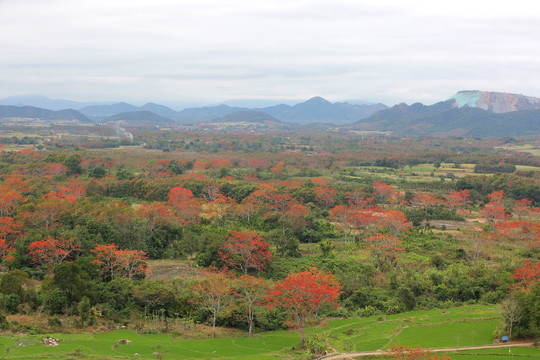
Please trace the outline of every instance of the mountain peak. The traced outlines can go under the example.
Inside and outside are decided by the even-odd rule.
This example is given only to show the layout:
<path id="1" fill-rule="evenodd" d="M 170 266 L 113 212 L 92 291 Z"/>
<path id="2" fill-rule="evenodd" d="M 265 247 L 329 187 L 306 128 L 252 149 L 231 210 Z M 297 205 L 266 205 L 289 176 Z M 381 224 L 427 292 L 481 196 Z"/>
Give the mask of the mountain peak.
<path id="1" fill-rule="evenodd" d="M 319 96 L 316 96 L 306 101 L 305 103 L 318 104 L 330 104 L 330 102 L 323 98 Z"/>

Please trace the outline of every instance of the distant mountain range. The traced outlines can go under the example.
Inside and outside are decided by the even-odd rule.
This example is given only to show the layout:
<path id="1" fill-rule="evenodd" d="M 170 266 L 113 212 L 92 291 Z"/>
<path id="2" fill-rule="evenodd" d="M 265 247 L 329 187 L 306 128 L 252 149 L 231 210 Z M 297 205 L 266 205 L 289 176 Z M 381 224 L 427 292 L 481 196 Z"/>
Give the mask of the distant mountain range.
<path id="1" fill-rule="evenodd" d="M 0 119 L 7 118 L 32 118 L 50 121 L 61 120 L 74 120 L 83 123 L 92 123 L 92 121 L 78 111 L 71 109 L 60 110 L 56 111 L 30 106 L 18 106 L 0 105 Z"/>
<path id="2" fill-rule="evenodd" d="M 496 137 L 517 136 L 540 134 L 540 99 L 522 95 L 472 90 L 458 92 L 448 100 L 431 105 L 416 103 L 411 105 L 399 104 L 390 108 L 382 104 L 370 104 L 332 103 L 320 97 L 315 97 L 307 101 L 292 105 L 282 104 L 259 108 L 247 108 L 222 105 L 188 108 L 178 111 L 152 102 L 139 107 L 124 102 L 112 104 L 93 104 L 81 107 L 78 111 L 72 109 L 55 111 L 31 106 L 0 106 L 0 118 L 39 118 L 47 121 L 62 120 L 70 120 L 85 123 L 97 122 L 104 123 L 121 123 L 127 126 L 162 127 L 178 124 L 194 125 L 212 123 L 233 124 L 238 128 L 247 123 L 284 128 L 291 125 L 302 126 L 317 123 L 344 130 L 355 130 L 387 132 L 397 135 L 468 136 Z M 59 100 L 51 100 L 57 105 L 62 104 Z M 38 97 L 39 102 L 46 100 Z"/>
<path id="3" fill-rule="evenodd" d="M 123 102 L 111 104 L 99 104 L 93 103 L 88 105 L 67 100 L 53 100 L 39 96 L 13 97 L 0 100 L 0 104 L 14 103 L 25 105 L 44 104 L 43 108 L 57 109 L 61 105 L 75 109 L 91 120 L 102 122 L 115 121 L 119 114 L 135 112 L 151 112 L 166 118 L 172 123 L 180 123 L 191 124 L 212 121 L 240 111 L 256 111 L 265 113 L 276 120 L 291 124 L 328 123 L 335 124 L 347 124 L 367 117 L 380 110 L 388 108 L 386 105 L 362 103 L 358 104 L 342 103 L 332 103 L 320 97 L 315 97 L 307 101 L 293 105 L 282 104 L 259 108 L 252 108 L 238 107 L 221 104 L 222 105 L 191 108 L 187 108 L 180 111 L 176 111 L 166 106 L 153 103 L 148 103 L 139 107 Z M 164 123 L 164 119 L 160 119 L 159 123 Z M 138 117 L 131 113 L 130 117 Z"/>
<path id="4" fill-rule="evenodd" d="M 293 106 L 283 104 L 253 109 L 231 106 L 222 104 L 215 106 L 188 108 L 178 112 L 164 106 L 150 103 L 138 108 L 126 103 L 120 103 L 109 105 L 88 106 L 78 110 L 90 118 L 97 120 L 102 120 L 119 113 L 137 111 L 150 111 L 180 123 L 195 123 L 211 121 L 240 111 L 256 111 L 264 113 L 275 119 L 286 123 L 293 124 L 325 123 L 340 124 L 351 123 L 359 119 L 365 118 L 380 110 L 388 108 L 382 104 L 376 104 L 370 105 L 366 104 L 332 103 L 320 97 L 315 97 L 307 101 Z"/>
<path id="5" fill-rule="evenodd" d="M 241 111 L 238 111 L 213 120 L 213 122 L 217 122 L 230 123 L 235 122 L 258 123 L 265 123 L 282 124 L 284 123 L 278 120 L 264 112 L 253 110 L 245 110 Z"/>
<path id="6" fill-rule="evenodd" d="M 493 137 L 522 136 L 540 134 L 540 99 L 514 94 L 473 91 L 461 91 L 448 100 L 428 106 L 418 103 L 410 105 L 399 104 L 385 110 L 380 111 L 369 117 L 358 121 L 350 128 L 358 130 L 370 130 L 388 132 L 398 135 L 471 136 Z"/>

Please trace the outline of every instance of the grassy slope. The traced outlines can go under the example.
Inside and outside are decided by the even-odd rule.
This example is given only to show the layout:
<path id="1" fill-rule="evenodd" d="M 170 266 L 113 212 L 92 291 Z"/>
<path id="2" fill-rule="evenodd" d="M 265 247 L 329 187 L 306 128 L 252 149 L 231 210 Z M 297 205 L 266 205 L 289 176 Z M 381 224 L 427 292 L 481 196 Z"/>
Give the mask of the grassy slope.
<path id="1" fill-rule="evenodd" d="M 290 352 L 290 348 L 299 342 L 299 334 L 295 331 L 262 333 L 251 338 L 241 337 L 198 340 L 177 340 L 169 334 L 151 334 L 141 335 L 129 330 L 119 330 L 114 332 L 95 334 L 54 334 L 50 336 L 62 339 L 58 347 L 44 347 L 40 341 L 42 335 L 8 335 L 0 336 L 0 358 L 17 359 L 75 359 L 118 359 L 133 358 L 135 353 L 141 354 L 137 359 L 156 359 L 154 352 L 160 353 L 162 359 L 256 359 L 295 358 L 295 354 Z M 420 311 L 394 315 L 382 318 L 376 317 L 349 319 L 338 319 L 321 328 L 311 328 L 307 330 L 308 337 L 317 334 L 328 339 L 328 343 L 334 351 L 341 352 L 383 349 L 395 343 L 404 345 L 429 347 L 456 346 L 459 333 L 461 346 L 470 345 L 473 340 L 475 345 L 493 343 L 492 333 L 498 321 L 497 310 L 487 306 L 476 305 L 445 310 Z M 457 355 L 454 359 L 486 359 L 496 353 L 507 354 L 508 350 L 497 349 L 488 351 L 471 351 Z M 529 358 L 540 357 L 540 350 L 515 349 L 513 354 L 524 354 Z M 130 339 L 132 345 L 118 345 L 119 339 Z M 26 346 L 14 347 L 16 343 L 22 343 Z"/>

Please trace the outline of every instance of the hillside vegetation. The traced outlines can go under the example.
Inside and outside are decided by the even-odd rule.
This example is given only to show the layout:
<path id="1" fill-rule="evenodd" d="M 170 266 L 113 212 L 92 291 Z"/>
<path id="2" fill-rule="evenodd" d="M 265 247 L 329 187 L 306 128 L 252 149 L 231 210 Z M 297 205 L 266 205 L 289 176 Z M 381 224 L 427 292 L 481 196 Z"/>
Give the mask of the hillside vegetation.
<path id="1" fill-rule="evenodd" d="M 182 347 L 204 348 L 197 339 L 214 337 L 220 352 L 240 348 L 249 356 L 275 356 L 317 356 L 324 352 L 375 350 L 397 344 L 427 347 L 453 346 L 459 333 L 461 344 L 488 344 L 508 336 L 513 340 L 538 338 L 540 284 L 540 157 L 517 150 L 539 145 L 530 139 L 406 138 L 320 131 L 222 133 L 165 131 L 126 127 L 116 138 L 99 127 L 62 126 L 57 128 L 13 127 L 11 135 L 1 138 L 0 169 L 0 325 L 9 354 L 34 350 L 37 358 L 41 347 L 14 348 L 9 336 L 24 333 L 33 341 L 47 334 L 74 340 L 107 339 L 108 345 L 98 348 L 68 340 L 51 352 L 116 356 L 125 344 L 115 344 L 123 335 L 141 340 L 139 345 L 124 348 L 131 354 L 170 347 L 183 354 Z"/>

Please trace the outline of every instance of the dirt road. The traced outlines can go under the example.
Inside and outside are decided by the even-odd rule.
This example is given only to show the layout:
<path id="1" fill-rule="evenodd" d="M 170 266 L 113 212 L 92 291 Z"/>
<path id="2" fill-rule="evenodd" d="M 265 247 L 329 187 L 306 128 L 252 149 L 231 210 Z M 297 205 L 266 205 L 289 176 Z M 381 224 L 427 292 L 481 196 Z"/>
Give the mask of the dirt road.
<path id="1" fill-rule="evenodd" d="M 521 343 L 516 343 L 496 344 L 488 345 L 470 346 L 452 347 L 430 348 L 428 349 L 432 352 L 452 352 L 460 350 L 469 350 L 490 349 L 497 348 L 520 347 L 529 347 L 533 346 L 533 342 L 529 342 Z M 347 353 L 331 354 L 321 357 L 318 359 L 346 360 L 357 359 L 362 357 L 371 356 L 383 356 L 387 354 L 387 352 L 382 350 L 378 350 L 374 351 L 368 351 Z"/>

